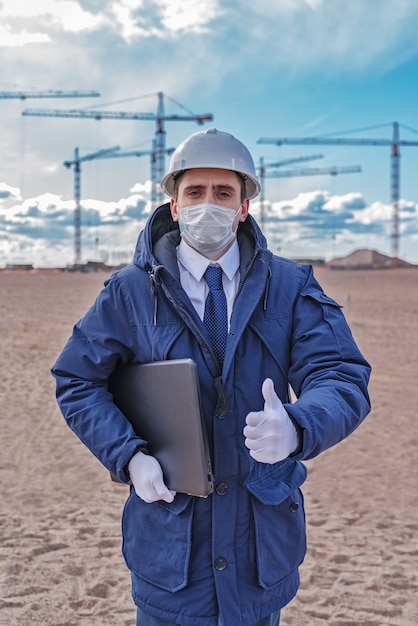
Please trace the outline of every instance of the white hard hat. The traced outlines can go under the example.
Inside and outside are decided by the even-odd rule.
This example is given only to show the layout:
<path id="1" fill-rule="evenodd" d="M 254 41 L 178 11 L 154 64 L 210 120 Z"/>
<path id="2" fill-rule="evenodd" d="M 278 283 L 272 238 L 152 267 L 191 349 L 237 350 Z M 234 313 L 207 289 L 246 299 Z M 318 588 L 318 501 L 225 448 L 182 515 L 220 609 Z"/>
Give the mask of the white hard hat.
<path id="1" fill-rule="evenodd" d="M 246 197 L 253 198 L 259 194 L 261 189 L 260 183 L 257 177 L 253 160 L 250 153 L 243 143 L 230 134 L 211 128 L 191 135 L 178 146 L 171 158 L 168 171 L 161 181 L 161 187 L 168 196 L 174 197 L 174 184 L 177 175 L 185 170 L 199 168 L 214 168 L 225 169 L 237 172 L 244 180 Z"/>

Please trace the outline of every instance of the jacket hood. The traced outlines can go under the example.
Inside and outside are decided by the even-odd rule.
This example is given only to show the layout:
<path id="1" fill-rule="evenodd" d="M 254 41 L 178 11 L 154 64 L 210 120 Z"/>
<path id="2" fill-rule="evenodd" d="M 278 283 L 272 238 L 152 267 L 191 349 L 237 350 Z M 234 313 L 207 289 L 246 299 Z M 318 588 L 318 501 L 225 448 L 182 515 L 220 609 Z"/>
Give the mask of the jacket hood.
<path id="1" fill-rule="evenodd" d="M 144 269 L 149 270 L 155 266 L 163 263 L 173 267 L 177 265 L 176 248 L 181 241 L 178 223 L 173 221 L 169 203 L 165 203 L 156 209 L 147 222 L 144 228 L 139 234 L 133 260 L 134 264 Z M 251 254 L 258 250 L 267 250 L 267 242 L 260 228 L 254 218 L 249 214 L 245 222 L 240 222 L 238 228 L 238 241 L 241 250 L 251 248 Z"/>

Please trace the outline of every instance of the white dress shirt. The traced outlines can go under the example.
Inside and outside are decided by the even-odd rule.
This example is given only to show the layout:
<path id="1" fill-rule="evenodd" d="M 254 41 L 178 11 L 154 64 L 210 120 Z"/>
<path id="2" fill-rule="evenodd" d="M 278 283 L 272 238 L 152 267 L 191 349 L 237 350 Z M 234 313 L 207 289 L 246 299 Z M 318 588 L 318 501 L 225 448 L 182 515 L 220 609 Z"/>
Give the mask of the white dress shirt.
<path id="1" fill-rule="evenodd" d="M 199 316 L 203 321 L 205 302 L 208 292 L 208 287 L 203 275 L 210 264 L 221 266 L 223 271 L 223 286 L 227 302 L 228 320 L 228 328 L 236 293 L 238 288 L 240 276 L 239 268 L 240 256 L 238 244 L 236 240 L 223 256 L 214 263 L 199 253 L 182 240 L 177 248 L 177 257 L 180 274 L 180 282 L 190 299 Z"/>

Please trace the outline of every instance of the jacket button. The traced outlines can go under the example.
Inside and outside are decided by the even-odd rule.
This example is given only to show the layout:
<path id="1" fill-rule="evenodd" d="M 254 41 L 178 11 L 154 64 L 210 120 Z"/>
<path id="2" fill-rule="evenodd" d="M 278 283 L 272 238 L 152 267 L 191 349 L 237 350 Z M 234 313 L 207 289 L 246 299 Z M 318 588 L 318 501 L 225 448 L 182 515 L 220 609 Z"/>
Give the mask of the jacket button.
<path id="1" fill-rule="evenodd" d="M 220 557 L 216 559 L 215 564 L 215 568 L 219 571 L 220 571 L 224 570 L 227 566 L 227 561 L 224 557 Z"/>
<path id="2" fill-rule="evenodd" d="M 299 504 L 296 502 L 292 502 L 290 506 L 290 511 L 292 512 L 296 512 L 299 508 Z"/>
<path id="3" fill-rule="evenodd" d="M 226 483 L 220 482 L 222 483 L 218 483 L 216 487 L 216 493 L 221 496 L 226 494 L 228 490 L 228 486 Z"/>

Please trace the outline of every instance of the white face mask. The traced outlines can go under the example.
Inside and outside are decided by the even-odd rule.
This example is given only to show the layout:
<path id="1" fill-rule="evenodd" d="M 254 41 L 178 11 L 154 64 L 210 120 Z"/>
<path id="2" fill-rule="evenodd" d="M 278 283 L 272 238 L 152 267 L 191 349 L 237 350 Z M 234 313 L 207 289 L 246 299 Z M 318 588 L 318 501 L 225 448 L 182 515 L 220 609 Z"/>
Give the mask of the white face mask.
<path id="1" fill-rule="evenodd" d="M 236 237 L 236 230 L 232 229 L 234 222 L 241 211 L 241 206 L 237 211 L 215 204 L 206 203 L 185 207 L 179 210 L 179 227 L 182 238 L 192 247 L 204 256 L 213 257 L 222 253 Z"/>

